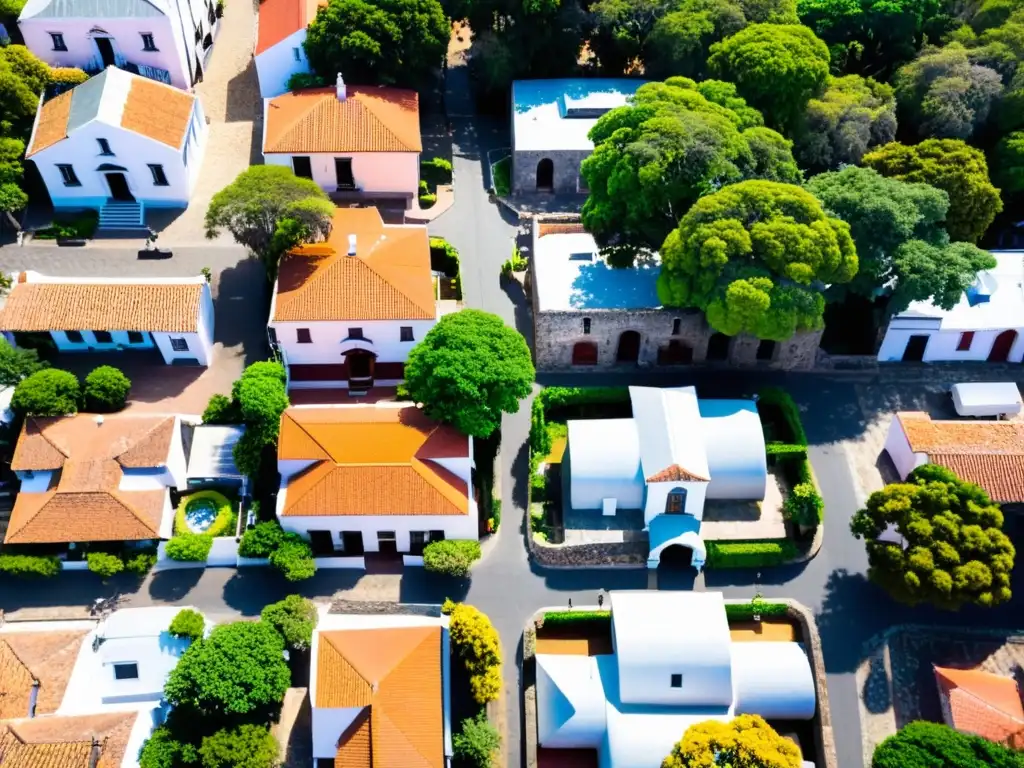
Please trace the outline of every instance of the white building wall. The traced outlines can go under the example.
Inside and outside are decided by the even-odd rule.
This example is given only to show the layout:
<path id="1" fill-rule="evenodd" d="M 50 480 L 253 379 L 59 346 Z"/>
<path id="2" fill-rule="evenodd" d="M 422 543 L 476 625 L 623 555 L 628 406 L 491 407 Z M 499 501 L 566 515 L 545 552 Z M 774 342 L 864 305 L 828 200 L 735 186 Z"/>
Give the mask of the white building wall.
<path id="1" fill-rule="evenodd" d="M 322 708 L 312 707 L 312 731 L 313 759 L 335 759 L 338 751 L 338 740 L 362 709 L 358 707 L 348 708 Z M 318 652 L 314 646 L 313 653 Z"/>
<path id="2" fill-rule="evenodd" d="M 197 333 L 176 333 L 154 332 L 153 337 L 156 345 L 159 349 L 167 364 L 171 364 L 174 360 L 191 361 L 196 361 L 203 366 L 208 366 L 208 349 L 205 340 Z M 184 339 L 188 347 L 186 351 L 177 351 L 172 348 L 171 339 Z"/>
<path id="3" fill-rule="evenodd" d="M 303 47 L 306 37 L 306 29 L 303 28 L 254 57 L 262 98 L 271 98 L 287 92 L 287 81 L 293 74 L 310 72 L 310 66 Z"/>
<path id="4" fill-rule="evenodd" d="M 691 515 L 699 521 L 702 520 L 707 483 L 701 482 L 667 482 L 663 483 L 648 483 L 646 489 L 646 499 L 644 509 L 645 527 L 649 525 L 652 519 L 666 512 L 665 508 L 668 495 L 674 488 L 682 488 L 686 489 L 685 514 Z"/>
<path id="5" fill-rule="evenodd" d="M 174 486 L 180 491 L 187 490 L 187 462 L 181 437 L 181 418 L 176 416 L 169 452 L 166 462 L 166 469 Z"/>
<path id="6" fill-rule="evenodd" d="M 440 515 L 434 516 L 418 515 L 370 516 L 285 516 L 280 514 L 286 491 L 279 494 L 278 508 L 279 520 L 284 529 L 308 537 L 308 531 L 332 531 L 336 548 L 341 549 L 341 531 L 358 531 L 362 533 L 364 550 L 368 552 L 380 552 L 377 533 L 385 530 L 395 532 L 398 552 L 408 552 L 410 548 L 410 531 L 444 530 L 446 539 L 478 539 L 478 515 L 475 501 L 470 500 L 469 512 L 465 515 Z"/>
<path id="7" fill-rule="evenodd" d="M 400 153 L 365 153 L 311 154 L 293 153 L 300 156 L 309 156 L 313 180 L 326 191 L 331 192 L 337 190 L 337 180 L 334 162 L 336 158 L 350 158 L 356 187 L 359 191 L 367 193 L 400 193 L 412 196 L 418 196 L 419 176 L 419 153 L 410 152 Z M 265 153 L 265 164 L 283 165 L 291 168 L 293 154 Z"/>
<path id="8" fill-rule="evenodd" d="M 188 135 L 186 137 L 183 153 L 183 159 L 186 169 L 188 197 L 195 191 L 206 150 L 209 131 L 204 109 L 198 97 L 195 101 L 193 113 Z"/>
<path id="9" fill-rule="evenodd" d="M 898 419 L 894 416 L 891 422 L 884 447 L 892 460 L 899 474 L 900 478 L 905 480 L 908 474 L 915 468 L 929 462 L 927 454 L 921 453 L 914 453 Z"/>
<path id="10" fill-rule="evenodd" d="M 361 328 L 370 348 L 377 354 L 377 361 L 390 363 L 405 362 L 411 349 L 422 339 L 437 322 L 433 320 L 413 320 L 381 321 L 367 320 L 300 322 L 271 322 L 269 326 L 274 327 L 278 342 L 285 352 L 289 364 L 340 364 L 345 362 L 340 350 L 341 342 L 348 337 L 348 328 Z M 310 330 L 311 343 L 297 343 L 297 332 L 300 327 Z M 401 329 L 404 325 L 413 328 L 413 341 L 401 342 Z"/>
<path id="11" fill-rule="evenodd" d="M 897 319 L 892 322 L 886 332 L 878 353 L 878 361 L 889 362 L 901 361 L 908 342 L 911 336 L 922 335 L 928 336 L 929 340 L 923 358 L 923 362 L 954 361 L 986 361 L 999 334 L 1006 330 L 1015 330 L 1011 327 L 994 330 L 976 330 L 969 350 L 960 351 L 956 350 L 963 332 L 959 330 L 918 329 L 902 326 Z M 1024 326 L 1015 329 L 1018 335 L 1009 353 L 1008 362 L 1020 363 L 1024 359 Z"/>
<path id="12" fill-rule="evenodd" d="M 110 331 L 113 340 L 109 343 L 97 341 L 93 330 L 79 330 L 82 336 L 82 342 L 74 342 L 69 339 L 65 331 L 50 331 L 50 335 L 59 351 L 64 352 L 107 351 L 112 351 L 122 347 L 128 349 L 147 349 L 155 346 L 152 335 L 144 331 L 141 342 L 133 343 L 129 341 L 128 331 Z"/>

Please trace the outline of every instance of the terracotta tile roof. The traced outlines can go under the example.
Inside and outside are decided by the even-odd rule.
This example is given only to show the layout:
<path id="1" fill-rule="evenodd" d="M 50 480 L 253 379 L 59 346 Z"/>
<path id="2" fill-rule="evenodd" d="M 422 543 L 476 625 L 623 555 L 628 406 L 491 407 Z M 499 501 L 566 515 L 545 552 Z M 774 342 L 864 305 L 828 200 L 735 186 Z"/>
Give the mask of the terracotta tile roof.
<path id="1" fill-rule="evenodd" d="M 160 538 L 160 526 L 168 490 L 126 491 L 118 489 L 124 468 L 163 467 L 177 433 L 174 416 L 107 416 L 100 425 L 90 414 L 61 418 L 27 418 L 10 465 L 16 471 L 52 471 L 50 488 L 42 492 L 18 494 L 4 542 L 11 544 L 146 540 Z"/>
<path id="2" fill-rule="evenodd" d="M 60 706 L 86 631 L 55 631 L 51 632 L 11 632 L 0 635 L 0 720 L 28 717 L 33 683 L 39 681 L 35 709 L 36 715 L 50 714 Z"/>
<path id="3" fill-rule="evenodd" d="M 709 482 L 710 478 L 691 472 L 676 464 L 674 464 L 646 478 L 646 482 L 650 483 L 657 482 L 689 482 L 698 481 Z"/>
<path id="4" fill-rule="evenodd" d="M 284 94 L 266 101 L 263 153 L 288 153 L 421 152 L 422 148 L 420 130 L 418 96 L 415 91 L 373 86 L 348 86 L 345 101 L 338 100 L 335 87 L 309 89 Z"/>
<path id="5" fill-rule="evenodd" d="M 995 742 L 1005 742 L 1010 740 L 1024 728 L 1024 712 L 1017 683 L 1012 678 L 1000 676 L 981 670 L 965 670 L 944 668 L 935 666 L 934 671 L 937 683 L 947 711 L 944 715 L 950 719 L 949 725 L 959 731 L 974 734 Z"/>
<path id="6" fill-rule="evenodd" d="M 177 149 L 182 146 L 189 127 L 194 107 L 195 97 L 176 88 L 139 76 L 134 76 L 121 117 L 122 127 Z"/>
<path id="7" fill-rule="evenodd" d="M 339 736 L 338 765 L 355 768 L 440 768 L 444 765 L 441 656 L 441 628 L 436 626 L 327 631 L 319 634 L 315 708 L 364 708 L 355 722 Z"/>
<path id="8" fill-rule="evenodd" d="M 348 209 L 338 208 L 333 219 L 331 236 L 325 243 L 301 246 L 285 256 L 280 265 L 273 321 L 408 320 L 434 319 L 437 315 L 430 265 L 430 250 L 426 227 L 415 226 L 385 226 L 376 208 Z M 356 256 L 348 256 L 349 236 L 354 234 L 356 238 Z"/>
<path id="9" fill-rule="evenodd" d="M 19 282 L 12 289 L 0 314 L 0 330 L 31 332 L 59 330 L 97 330 L 154 331 L 185 333 L 197 331 L 201 296 L 203 287 L 200 283 L 177 284 L 134 284 L 112 283 L 104 284 Z"/>
<path id="10" fill-rule="evenodd" d="M 28 157 L 59 142 L 67 136 L 67 129 L 71 108 L 73 89 L 43 103 L 39 111 L 38 121 L 33 139 L 25 156 Z"/>
<path id="11" fill-rule="evenodd" d="M 328 5 L 325 0 L 264 0 L 259 6 L 257 37 L 254 55 L 260 54 L 301 29 L 305 29 L 315 16 L 318 8 Z"/>
<path id="12" fill-rule="evenodd" d="M 124 758 L 131 732 L 139 712 L 118 712 L 107 714 L 70 717 L 58 716 L 8 721 L 0 725 L 0 764 L 5 768 L 91 768 L 94 749 L 100 754 L 96 768 L 119 768 Z"/>
<path id="13" fill-rule="evenodd" d="M 962 479 L 980 485 L 997 503 L 1024 502 L 1024 423 L 1012 422 L 932 420 L 925 412 L 899 412 L 897 418 L 913 452 L 927 454 L 930 462 L 947 467 Z"/>
<path id="14" fill-rule="evenodd" d="M 288 516 L 381 515 L 465 515 L 469 508 L 467 483 L 433 460 L 469 456 L 469 439 L 450 427 L 430 420 L 417 407 L 361 406 L 318 408 L 289 408 L 282 416 L 278 453 L 279 460 L 313 460 L 318 462 L 289 480 L 283 514 Z"/>

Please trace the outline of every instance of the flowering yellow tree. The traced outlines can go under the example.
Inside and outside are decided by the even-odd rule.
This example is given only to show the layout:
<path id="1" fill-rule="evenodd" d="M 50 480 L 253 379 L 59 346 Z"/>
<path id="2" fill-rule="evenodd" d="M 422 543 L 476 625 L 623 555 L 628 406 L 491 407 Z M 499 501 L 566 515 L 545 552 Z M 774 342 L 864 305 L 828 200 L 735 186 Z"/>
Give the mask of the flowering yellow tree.
<path id="1" fill-rule="evenodd" d="M 724 765 L 733 768 L 801 768 L 801 754 L 799 748 L 790 740 L 781 736 L 758 715 L 742 715 L 727 723 L 716 721 L 707 721 L 689 727 L 670 755 L 663 760 L 662 768 L 719 768 Z"/>

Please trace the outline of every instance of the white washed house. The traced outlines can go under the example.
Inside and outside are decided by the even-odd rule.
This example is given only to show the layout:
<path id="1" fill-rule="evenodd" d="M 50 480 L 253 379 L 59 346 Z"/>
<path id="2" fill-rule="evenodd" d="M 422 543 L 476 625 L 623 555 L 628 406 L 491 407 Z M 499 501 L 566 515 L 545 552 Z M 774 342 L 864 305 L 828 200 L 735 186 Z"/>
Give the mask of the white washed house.
<path id="1" fill-rule="evenodd" d="M 53 99 L 41 102 L 25 156 L 36 164 L 56 210 L 99 210 L 101 227 L 141 227 L 147 208 L 185 208 L 197 182 L 208 132 L 205 115 L 198 97 L 113 67 Z"/>
<path id="2" fill-rule="evenodd" d="M 182 89 L 187 89 L 200 80 L 220 24 L 215 12 L 217 0 L 47 0 L 28 0 L 17 21 L 26 45 L 38 57 L 53 67 L 76 67 L 93 73 L 115 66 Z"/>
<path id="3" fill-rule="evenodd" d="M 49 333 L 60 352 L 116 351 L 130 349 L 157 349 L 167 364 L 178 362 L 208 366 L 212 354 L 214 319 L 211 291 L 204 277 L 134 279 L 49 277 L 30 271 L 19 274 L 0 312 L 0 332 L 14 345 L 19 333 Z"/>
<path id="4" fill-rule="evenodd" d="M 414 404 L 383 402 L 376 404 L 341 405 L 324 407 L 290 407 L 282 416 L 278 452 L 278 469 L 282 477 L 276 511 L 282 527 L 308 538 L 316 554 L 360 556 L 367 552 L 404 553 L 419 556 L 427 542 L 443 539 L 476 539 L 478 535 L 478 513 L 472 487 L 472 438 L 426 417 Z"/>
<path id="5" fill-rule="evenodd" d="M 294 74 L 311 72 L 304 48 L 307 28 L 321 5 L 326 5 L 325 0 L 264 0 L 259 7 L 254 54 L 254 60 L 258 77 L 261 97 L 269 98 L 286 93 L 288 80 Z"/>
<path id="6" fill-rule="evenodd" d="M 263 155 L 265 163 L 290 167 L 297 176 L 310 178 L 337 200 L 388 200 L 402 202 L 407 209 L 418 194 L 421 142 L 418 95 L 415 91 L 371 86 L 346 86 L 340 74 L 335 87 L 311 89 L 287 93 L 264 101 Z"/>
<path id="7" fill-rule="evenodd" d="M 904 311 L 894 316 L 890 321 L 878 353 L 878 360 L 882 362 L 907 361 L 939 362 L 944 361 L 980 361 L 1020 363 L 1024 356 L 1024 252 L 1020 251 L 991 252 L 997 263 L 993 269 L 980 271 L 975 281 L 951 310 L 945 310 L 927 301 L 914 302 Z"/>

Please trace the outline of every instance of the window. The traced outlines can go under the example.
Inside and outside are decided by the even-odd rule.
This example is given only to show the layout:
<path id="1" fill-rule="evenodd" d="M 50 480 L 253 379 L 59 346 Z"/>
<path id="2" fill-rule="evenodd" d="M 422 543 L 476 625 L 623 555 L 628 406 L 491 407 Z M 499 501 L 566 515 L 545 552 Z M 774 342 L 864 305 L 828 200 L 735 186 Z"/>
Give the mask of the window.
<path id="1" fill-rule="evenodd" d="M 292 156 L 293 173 L 298 177 L 312 179 L 311 162 L 309 156 Z"/>
<path id="2" fill-rule="evenodd" d="M 69 343 L 85 343 L 81 331 L 66 331 L 65 335 Z"/>
<path id="3" fill-rule="evenodd" d="M 148 166 L 151 171 L 153 178 L 153 182 L 155 186 L 169 186 L 169 182 L 166 176 L 162 165 L 156 164 L 149 164 Z"/>
<path id="4" fill-rule="evenodd" d="M 363 333 L 363 329 L 359 327 L 348 328 L 348 334 L 347 338 L 355 340 L 360 340 L 364 339 Z"/>
<path id="5" fill-rule="evenodd" d="M 686 490 L 682 488 L 674 488 L 668 495 L 666 499 L 665 514 L 683 514 L 685 510 Z"/>
<path id="6" fill-rule="evenodd" d="M 177 352 L 185 352 L 189 350 L 188 344 L 186 338 L 177 338 L 171 337 L 170 342 L 172 351 Z"/>
<path id="7" fill-rule="evenodd" d="M 67 52 L 68 50 L 62 33 L 50 33 L 54 51 L 58 51 Z"/>
<path id="8" fill-rule="evenodd" d="M 969 351 L 971 348 L 975 334 L 972 330 L 961 334 L 956 348 L 959 351 Z"/>
<path id="9" fill-rule="evenodd" d="M 117 663 L 113 665 L 115 680 L 121 680 L 138 679 L 139 675 L 137 663 Z"/>
<path id="10" fill-rule="evenodd" d="M 404 326 L 400 328 L 400 342 L 410 342 L 414 341 L 413 328 L 408 326 Z"/>
<path id="11" fill-rule="evenodd" d="M 301 49 L 297 47 L 293 47 L 292 51 L 293 53 L 293 57 L 296 62 L 302 62 Z"/>
<path id="12" fill-rule="evenodd" d="M 591 332 L 591 318 L 584 318 L 582 322 L 583 322 L 583 334 L 588 336 Z"/>
<path id="13" fill-rule="evenodd" d="M 113 342 L 112 334 L 107 331 L 94 330 L 92 333 L 96 342 L 102 344 L 108 344 Z"/>
<path id="14" fill-rule="evenodd" d="M 268 327 L 268 337 L 271 344 L 277 344 L 278 342 L 276 331 L 276 329 L 272 327 Z"/>
<path id="15" fill-rule="evenodd" d="M 97 141 L 99 145 L 100 150 L 100 154 L 104 156 L 113 156 L 115 153 L 111 149 L 108 140 L 104 138 L 98 138 Z"/>
<path id="16" fill-rule="evenodd" d="M 423 531 L 410 531 L 410 554 L 414 555 L 414 556 L 422 554 L 425 546 L 427 533 Z"/>
<path id="17" fill-rule="evenodd" d="M 157 51 L 158 49 L 155 45 L 154 36 L 150 33 L 141 33 L 144 51 Z"/>
<path id="18" fill-rule="evenodd" d="M 430 530 L 429 533 L 429 541 L 432 542 L 437 541 L 441 541 L 445 540 L 445 532 L 442 530 Z"/>
<path id="19" fill-rule="evenodd" d="M 144 343 L 145 339 L 143 332 L 132 331 L 128 331 L 128 342 L 131 344 L 139 344 Z"/>
<path id="20" fill-rule="evenodd" d="M 311 343 L 311 334 L 309 329 L 305 328 L 298 328 L 297 331 L 297 343 Z"/>
<path id="21" fill-rule="evenodd" d="M 682 684 L 683 674 L 675 673 L 671 675 L 671 679 L 670 684 L 672 688 L 681 688 Z"/>
<path id="22" fill-rule="evenodd" d="M 57 167 L 63 179 L 64 186 L 69 187 L 76 187 L 81 186 L 81 183 L 76 175 L 72 165 L 58 164 Z"/>
<path id="23" fill-rule="evenodd" d="M 680 334 L 681 326 L 681 318 L 674 318 L 672 326 L 672 334 L 670 335 L 676 336 Z"/>
<path id="24" fill-rule="evenodd" d="M 379 531 L 377 535 L 378 541 L 379 543 L 390 542 L 396 542 L 396 536 L 395 531 Z"/>

